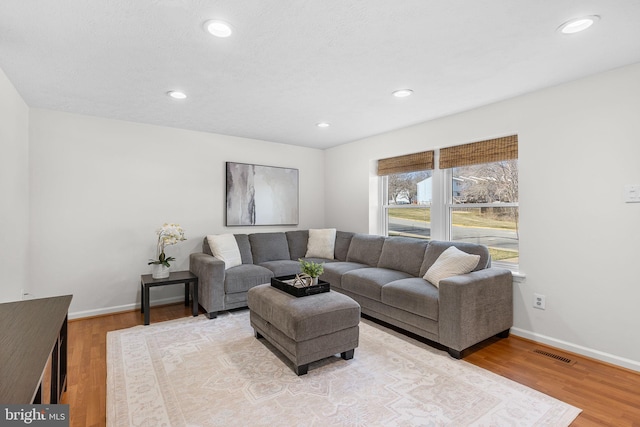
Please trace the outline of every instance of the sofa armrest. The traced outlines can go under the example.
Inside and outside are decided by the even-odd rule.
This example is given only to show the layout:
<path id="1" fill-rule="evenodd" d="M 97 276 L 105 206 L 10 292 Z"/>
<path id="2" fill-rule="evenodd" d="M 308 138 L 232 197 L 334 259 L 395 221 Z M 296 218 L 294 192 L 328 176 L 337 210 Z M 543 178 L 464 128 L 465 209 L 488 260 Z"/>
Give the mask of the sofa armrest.
<path id="1" fill-rule="evenodd" d="M 513 286 L 511 270 L 492 267 L 467 274 L 451 277 L 441 281 L 439 287 L 439 342 L 453 350 L 459 352 L 492 336 L 508 330 L 513 326 Z"/>
<path id="2" fill-rule="evenodd" d="M 198 277 L 199 281 L 198 294 L 198 302 L 205 310 L 210 318 L 215 317 L 218 311 L 224 310 L 224 298 L 225 262 L 211 255 L 204 253 L 191 253 L 189 260 L 189 270 Z"/>

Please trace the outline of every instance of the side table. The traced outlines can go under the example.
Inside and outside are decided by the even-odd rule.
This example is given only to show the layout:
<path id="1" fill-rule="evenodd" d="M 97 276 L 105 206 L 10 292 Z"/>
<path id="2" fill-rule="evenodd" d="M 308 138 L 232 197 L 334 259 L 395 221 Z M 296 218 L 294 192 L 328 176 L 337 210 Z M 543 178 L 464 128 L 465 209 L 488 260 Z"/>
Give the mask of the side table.
<path id="1" fill-rule="evenodd" d="M 194 317 L 198 317 L 198 277 L 189 271 L 170 272 L 169 277 L 161 279 L 153 279 L 151 274 L 141 275 L 141 291 L 142 295 L 141 308 L 141 312 L 144 313 L 144 325 L 149 325 L 150 321 L 150 306 L 149 295 L 151 287 L 178 284 L 184 283 L 185 287 L 185 306 L 189 306 L 189 296 L 191 287 L 192 311 Z"/>

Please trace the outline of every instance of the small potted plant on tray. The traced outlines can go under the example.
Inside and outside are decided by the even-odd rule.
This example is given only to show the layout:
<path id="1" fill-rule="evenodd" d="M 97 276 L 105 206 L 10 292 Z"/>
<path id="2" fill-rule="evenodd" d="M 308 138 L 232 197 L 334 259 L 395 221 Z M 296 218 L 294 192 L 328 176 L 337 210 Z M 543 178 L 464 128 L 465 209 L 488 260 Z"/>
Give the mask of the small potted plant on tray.
<path id="1" fill-rule="evenodd" d="M 300 263 L 301 271 L 302 273 L 298 276 L 301 280 L 305 280 L 307 282 L 307 286 L 318 285 L 318 278 L 324 271 L 324 264 L 311 261 L 307 261 L 302 259 L 297 259 Z"/>

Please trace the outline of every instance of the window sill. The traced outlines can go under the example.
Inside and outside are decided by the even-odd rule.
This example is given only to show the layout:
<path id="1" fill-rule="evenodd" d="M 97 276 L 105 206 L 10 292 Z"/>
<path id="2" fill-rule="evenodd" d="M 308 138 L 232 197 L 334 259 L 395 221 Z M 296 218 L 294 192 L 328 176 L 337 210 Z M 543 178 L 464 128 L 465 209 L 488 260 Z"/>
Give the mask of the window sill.
<path id="1" fill-rule="evenodd" d="M 518 271 L 512 271 L 513 281 L 515 283 L 521 283 L 525 282 L 526 278 L 526 274 Z"/>
<path id="2" fill-rule="evenodd" d="M 495 267 L 504 268 L 510 270 L 512 273 L 514 283 L 520 283 L 525 282 L 526 278 L 526 274 L 518 270 L 518 265 L 510 264 L 508 263 L 492 262 L 492 266 Z"/>

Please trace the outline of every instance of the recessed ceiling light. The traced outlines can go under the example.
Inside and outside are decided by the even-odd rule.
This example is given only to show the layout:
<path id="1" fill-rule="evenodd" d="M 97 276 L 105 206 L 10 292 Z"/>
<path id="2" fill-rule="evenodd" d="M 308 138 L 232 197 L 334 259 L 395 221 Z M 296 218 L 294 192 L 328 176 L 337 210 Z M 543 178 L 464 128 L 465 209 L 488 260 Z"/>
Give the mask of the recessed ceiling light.
<path id="1" fill-rule="evenodd" d="M 187 95 L 185 93 L 178 91 L 169 91 L 168 93 L 167 91 L 167 95 L 175 99 L 183 99 L 187 98 Z"/>
<path id="2" fill-rule="evenodd" d="M 411 89 L 401 89 L 393 92 L 392 95 L 399 98 L 411 96 L 413 92 Z"/>
<path id="3" fill-rule="evenodd" d="M 205 22 L 204 26 L 205 30 L 214 36 L 224 38 L 228 37 L 232 34 L 232 30 L 231 26 L 227 23 L 219 20 L 210 20 Z"/>
<path id="4" fill-rule="evenodd" d="M 564 34 L 572 34 L 580 32 L 585 30 L 593 25 L 597 21 L 601 18 L 597 15 L 592 15 L 570 20 L 564 23 L 559 27 L 558 26 L 558 31 Z"/>
<path id="5" fill-rule="evenodd" d="M 324 122 L 319 122 L 321 123 L 317 123 L 316 126 L 322 128 L 326 128 L 330 126 L 330 123 Z"/>

